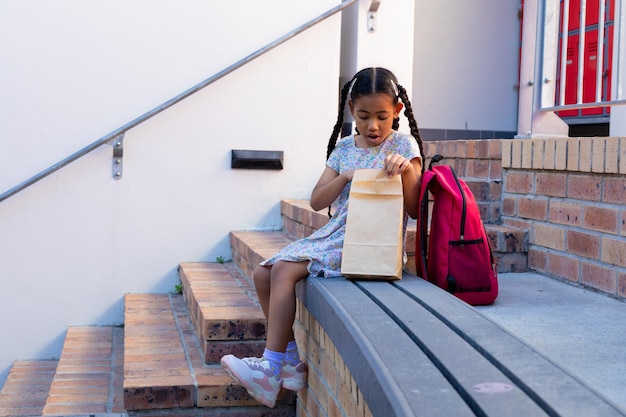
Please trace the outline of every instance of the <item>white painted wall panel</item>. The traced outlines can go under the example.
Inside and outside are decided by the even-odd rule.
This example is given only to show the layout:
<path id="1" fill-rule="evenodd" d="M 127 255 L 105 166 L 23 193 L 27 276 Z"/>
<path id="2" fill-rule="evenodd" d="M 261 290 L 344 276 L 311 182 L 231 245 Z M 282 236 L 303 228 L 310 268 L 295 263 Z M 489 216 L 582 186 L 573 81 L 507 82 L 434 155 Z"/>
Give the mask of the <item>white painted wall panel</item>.
<path id="1" fill-rule="evenodd" d="M 432 129 L 456 129 L 517 131 L 517 88 L 519 41 L 519 22 L 518 17 L 519 1 L 486 0 L 464 1 L 445 0 L 436 2 L 423 0 L 416 0 L 415 5 L 415 36 L 413 100 L 420 127 Z"/>
<path id="2" fill-rule="evenodd" d="M 307 198 L 324 167 L 326 144 L 335 121 L 339 64 L 340 17 L 336 15 L 127 133 L 124 142 L 124 176 L 118 182 L 111 178 L 112 148 L 106 145 L 0 204 L 0 281 L 7 292 L 0 309 L 0 358 L 0 385 L 15 359 L 58 357 L 68 325 L 121 324 L 125 292 L 169 292 L 178 282 L 176 267 L 183 261 L 214 261 L 219 256 L 230 259 L 229 232 L 235 229 L 280 229 L 279 201 L 283 198 Z M 0 143 L 0 191 L 4 191 L 53 164 L 336 5 L 338 0 L 302 3 L 245 1 L 225 2 L 189 1 L 43 1 L 17 2 L 0 0 Z M 281 171 L 230 170 L 230 149 L 284 150 L 286 167 Z"/>

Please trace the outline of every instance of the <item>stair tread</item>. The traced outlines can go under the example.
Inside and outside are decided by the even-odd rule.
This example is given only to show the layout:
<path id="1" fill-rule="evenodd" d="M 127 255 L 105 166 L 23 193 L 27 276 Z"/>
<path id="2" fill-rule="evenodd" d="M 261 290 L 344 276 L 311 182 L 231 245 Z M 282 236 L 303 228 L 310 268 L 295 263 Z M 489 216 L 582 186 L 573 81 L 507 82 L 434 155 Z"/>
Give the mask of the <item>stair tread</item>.
<path id="1" fill-rule="evenodd" d="M 235 340 L 258 340 L 264 338 L 266 321 L 253 290 L 239 272 L 233 270 L 230 264 L 210 263 L 182 263 L 179 268 L 179 273 L 183 287 L 187 296 L 187 302 L 196 331 L 201 340 L 207 341 L 212 340 L 218 341 Z"/>
<path id="2" fill-rule="evenodd" d="M 123 342 L 123 329 L 114 327 L 78 326 L 68 327 L 60 358 L 58 364 L 43 411 L 43 415 L 69 415 L 73 414 L 114 413 L 123 412 L 121 368 L 122 364 Z"/>
<path id="3" fill-rule="evenodd" d="M 128 411 L 167 408 L 220 407 L 237 406 L 258 406 L 257 402 L 249 396 L 243 387 L 236 385 L 219 365 L 208 366 L 204 362 L 200 342 L 193 328 L 185 300 L 182 295 L 166 294 L 126 294 L 125 299 L 125 342 L 124 365 L 124 400 Z M 195 264 L 201 269 L 201 264 Z"/>
<path id="4" fill-rule="evenodd" d="M 36 416 L 42 415 L 43 410 L 54 376 L 58 361 L 56 360 L 35 360 L 31 361 L 15 361 L 10 370 L 5 383 L 0 392 L 0 417 L 13 416 L 17 417 Z"/>

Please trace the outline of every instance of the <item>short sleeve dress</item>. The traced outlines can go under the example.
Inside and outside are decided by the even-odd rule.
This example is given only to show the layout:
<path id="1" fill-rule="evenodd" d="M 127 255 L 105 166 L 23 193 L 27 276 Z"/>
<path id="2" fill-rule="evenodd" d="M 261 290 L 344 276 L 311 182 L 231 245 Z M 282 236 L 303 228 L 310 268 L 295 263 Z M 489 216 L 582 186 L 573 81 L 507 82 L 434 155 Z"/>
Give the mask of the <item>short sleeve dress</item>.
<path id="1" fill-rule="evenodd" d="M 341 265 L 343 246 L 348 208 L 348 200 L 351 183 L 347 183 L 338 198 L 336 211 L 328 223 L 307 237 L 293 242 L 270 258 L 262 262 L 261 265 L 272 265 L 280 260 L 293 262 L 309 260 L 308 269 L 309 273 L 314 276 L 333 277 L 341 276 Z M 346 170 L 383 168 L 385 156 L 397 153 L 410 160 L 421 156 L 416 140 L 409 135 L 404 134 L 394 131 L 389 137 L 378 146 L 367 148 L 356 148 L 354 135 L 346 136 L 338 141 L 335 148 L 326 162 L 327 166 L 340 174 Z M 408 217 L 405 212 L 403 230 L 405 234 Z"/>

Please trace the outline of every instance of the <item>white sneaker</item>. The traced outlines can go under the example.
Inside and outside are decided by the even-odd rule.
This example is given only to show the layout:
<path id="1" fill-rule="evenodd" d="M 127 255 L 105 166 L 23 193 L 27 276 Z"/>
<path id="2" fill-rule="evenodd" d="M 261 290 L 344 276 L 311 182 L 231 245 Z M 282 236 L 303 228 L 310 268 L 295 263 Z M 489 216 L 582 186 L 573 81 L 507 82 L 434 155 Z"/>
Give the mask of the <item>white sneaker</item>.
<path id="1" fill-rule="evenodd" d="M 284 362 L 282 367 L 280 376 L 283 382 L 283 388 L 293 391 L 298 391 L 304 388 L 306 383 L 307 372 L 308 368 L 305 362 L 300 361 L 297 365 L 294 366 Z"/>
<path id="2" fill-rule="evenodd" d="M 225 371 L 238 383 L 245 387 L 249 394 L 257 400 L 268 407 L 273 408 L 282 385 L 283 380 L 275 377 L 269 362 L 264 357 L 258 358 L 253 357 L 240 359 L 232 355 L 227 355 L 221 358 L 221 364 Z"/>

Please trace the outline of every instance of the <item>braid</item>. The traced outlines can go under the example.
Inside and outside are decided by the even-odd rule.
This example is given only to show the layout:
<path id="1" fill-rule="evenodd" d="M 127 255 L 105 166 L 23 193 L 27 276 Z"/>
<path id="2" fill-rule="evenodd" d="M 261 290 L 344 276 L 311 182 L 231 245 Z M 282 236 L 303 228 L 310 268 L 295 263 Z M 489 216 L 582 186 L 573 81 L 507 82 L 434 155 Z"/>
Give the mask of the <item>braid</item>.
<path id="1" fill-rule="evenodd" d="M 408 120 L 411 134 L 417 142 L 423 161 L 425 160 L 424 150 L 421 136 L 419 132 L 418 126 L 414 116 L 412 106 L 409 99 L 405 88 L 398 84 L 397 86 L 400 98 L 404 104 L 405 108 L 404 114 Z M 424 171 L 424 163 L 422 163 L 422 174 Z"/>
<path id="2" fill-rule="evenodd" d="M 344 108 L 346 104 L 348 93 L 352 80 L 350 80 L 342 87 L 341 93 L 338 114 L 337 121 L 335 125 L 327 146 L 327 153 L 326 158 L 328 159 L 330 155 L 334 149 L 340 132 L 343 126 L 344 112 Z"/>

